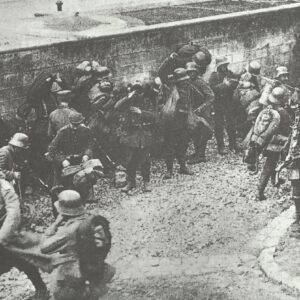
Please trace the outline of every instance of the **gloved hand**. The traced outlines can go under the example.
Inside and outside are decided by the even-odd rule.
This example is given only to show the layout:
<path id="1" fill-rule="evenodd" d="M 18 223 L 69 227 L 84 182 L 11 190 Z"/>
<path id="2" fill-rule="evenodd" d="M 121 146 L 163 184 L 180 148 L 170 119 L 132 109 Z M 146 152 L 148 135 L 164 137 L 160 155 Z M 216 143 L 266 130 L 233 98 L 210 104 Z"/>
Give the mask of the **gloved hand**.
<path id="1" fill-rule="evenodd" d="M 13 176 L 15 180 L 20 180 L 21 178 L 21 172 L 13 172 Z"/>
<path id="2" fill-rule="evenodd" d="M 89 156 L 87 155 L 83 155 L 82 160 L 83 163 L 88 161 L 89 160 Z"/>
<path id="3" fill-rule="evenodd" d="M 178 56 L 179 55 L 175 52 L 173 52 L 172 54 L 171 52 L 170 58 L 172 59 L 176 59 Z"/>
<path id="4" fill-rule="evenodd" d="M 70 166 L 70 162 L 68 160 L 64 160 L 62 163 L 63 168 L 65 168 L 69 166 Z"/>
<path id="5" fill-rule="evenodd" d="M 142 113 L 141 109 L 137 107 L 130 107 L 130 111 L 133 113 L 140 114 Z"/>

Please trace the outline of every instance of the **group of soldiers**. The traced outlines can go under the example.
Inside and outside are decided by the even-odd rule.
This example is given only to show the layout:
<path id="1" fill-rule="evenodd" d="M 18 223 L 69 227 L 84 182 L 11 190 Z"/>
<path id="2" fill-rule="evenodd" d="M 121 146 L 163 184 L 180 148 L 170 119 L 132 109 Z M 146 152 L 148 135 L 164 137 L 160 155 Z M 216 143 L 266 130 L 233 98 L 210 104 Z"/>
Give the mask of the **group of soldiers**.
<path id="1" fill-rule="evenodd" d="M 136 187 L 136 173 L 140 166 L 144 192 L 151 192 L 151 156 L 157 146 L 163 149 L 166 168 L 163 178 L 167 180 L 173 178 L 175 157 L 179 165 L 179 173 L 186 175 L 194 174 L 188 166 L 206 162 L 206 152 L 208 141 L 215 135 L 218 154 L 227 155 L 224 133 L 227 132 L 229 150 L 237 154 L 242 150 L 237 141 L 238 135 L 244 139 L 243 145 L 245 152 L 244 159 L 251 175 L 257 173 L 260 154 L 267 157 L 262 169 L 257 190 L 257 201 L 266 199 L 264 192 L 270 178 L 275 186 L 281 183 L 278 173 L 284 167 L 288 167 L 293 189 L 292 197 L 295 201 L 296 213 L 295 232 L 300 234 L 300 174 L 298 137 L 300 123 L 298 89 L 288 86 L 289 72 L 285 66 L 277 67 L 274 80 L 261 75 L 261 64 L 254 60 L 239 74 L 232 72 L 229 67 L 230 63 L 225 57 L 216 57 L 214 70 L 207 81 L 203 77 L 213 59 L 208 49 L 192 44 L 188 44 L 180 47 L 163 61 L 155 79 L 145 77 L 128 84 L 113 83 L 111 71 L 95 61 L 85 61 L 78 65 L 72 82 L 66 80 L 62 74 L 40 74 L 29 90 L 27 98 L 17 111 L 17 118 L 25 125 L 0 150 L 0 253 L 1 261 L 0 274 L 6 272 L 13 266 L 25 272 L 37 290 L 36 299 L 48 299 L 48 292 L 37 268 L 52 272 L 52 293 L 55 299 L 96 299 L 105 291 L 105 284 L 114 275 L 114 269 L 104 262 L 112 244 L 108 221 L 100 215 L 88 215 L 84 207 L 90 196 L 90 191 L 99 176 L 109 176 L 121 166 L 127 177 L 126 184 L 121 191 L 130 195 Z M 55 221 L 42 236 L 36 234 L 32 236 L 20 232 L 21 215 L 24 210 L 23 196 L 32 185 L 32 177 L 47 187 L 52 198 Z M 188 145 L 192 140 L 194 152 L 187 157 Z M 31 110 L 35 110 L 35 120 L 30 120 Z"/>

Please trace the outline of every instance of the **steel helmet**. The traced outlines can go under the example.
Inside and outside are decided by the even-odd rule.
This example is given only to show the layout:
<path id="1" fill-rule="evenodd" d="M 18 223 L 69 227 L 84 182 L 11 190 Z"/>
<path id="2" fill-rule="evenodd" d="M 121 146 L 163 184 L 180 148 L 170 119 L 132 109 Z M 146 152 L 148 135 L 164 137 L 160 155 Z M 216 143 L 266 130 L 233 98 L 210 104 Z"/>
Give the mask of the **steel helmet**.
<path id="1" fill-rule="evenodd" d="M 284 89 L 280 87 L 275 87 L 272 91 L 268 98 L 269 102 L 273 103 L 271 104 L 275 104 L 282 105 L 283 103 L 283 101 L 285 93 Z"/>
<path id="2" fill-rule="evenodd" d="M 58 196 L 58 200 L 55 202 L 55 206 L 59 214 L 67 216 L 79 216 L 84 214 L 85 212 L 84 205 L 78 192 L 74 190 L 65 190 L 61 192 L 60 192 Z"/>
<path id="3" fill-rule="evenodd" d="M 11 140 L 10 139 L 9 144 L 19 148 L 26 149 L 30 148 L 29 147 L 29 138 L 26 134 L 22 133 L 15 133 Z"/>

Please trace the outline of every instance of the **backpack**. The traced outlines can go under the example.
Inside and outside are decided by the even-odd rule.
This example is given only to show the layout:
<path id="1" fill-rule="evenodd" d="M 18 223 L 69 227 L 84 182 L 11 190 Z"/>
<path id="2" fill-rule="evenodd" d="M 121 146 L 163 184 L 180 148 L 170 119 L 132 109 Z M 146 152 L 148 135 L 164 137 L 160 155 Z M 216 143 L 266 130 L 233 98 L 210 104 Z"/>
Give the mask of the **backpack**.
<path id="1" fill-rule="evenodd" d="M 93 282 L 93 280 L 105 279 L 107 264 L 105 264 L 105 260 L 110 250 L 111 246 L 111 240 L 112 238 L 109 226 L 108 220 L 104 217 L 100 215 L 93 215 L 82 221 L 78 227 L 76 233 L 77 249 L 79 257 L 79 264 L 81 273 L 84 279 Z"/>

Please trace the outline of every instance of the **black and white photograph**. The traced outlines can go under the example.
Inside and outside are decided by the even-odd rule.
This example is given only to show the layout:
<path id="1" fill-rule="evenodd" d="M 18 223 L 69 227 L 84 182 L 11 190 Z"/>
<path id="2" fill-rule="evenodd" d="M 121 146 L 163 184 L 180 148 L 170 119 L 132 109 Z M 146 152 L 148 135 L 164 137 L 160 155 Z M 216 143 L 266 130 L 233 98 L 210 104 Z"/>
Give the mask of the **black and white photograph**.
<path id="1" fill-rule="evenodd" d="M 300 0 L 0 0 L 0 299 L 9 300 L 300 300 Z"/>

